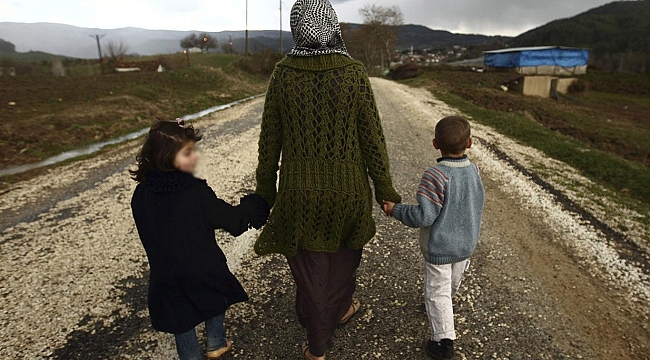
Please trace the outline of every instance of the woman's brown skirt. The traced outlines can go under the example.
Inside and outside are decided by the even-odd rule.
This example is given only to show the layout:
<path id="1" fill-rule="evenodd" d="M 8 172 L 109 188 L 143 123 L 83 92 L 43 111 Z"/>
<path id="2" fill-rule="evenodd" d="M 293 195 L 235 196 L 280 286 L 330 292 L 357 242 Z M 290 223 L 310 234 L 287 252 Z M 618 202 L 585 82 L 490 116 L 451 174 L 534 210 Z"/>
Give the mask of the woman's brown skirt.
<path id="1" fill-rule="evenodd" d="M 356 286 L 356 271 L 359 267 L 362 254 L 362 250 L 353 250 L 348 248 L 342 243 L 337 252 L 333 253 L 307 251 L 299 249 L 297 255 L 287 259 L 297 287 L 296 302 L 296 309 L 299 320 L 302 326 L 306 327 L 310 353 L 317 357 L 324 356 L 325 352 L 333 346 L 332 337 L 342 317 L 348 312 Z"/>

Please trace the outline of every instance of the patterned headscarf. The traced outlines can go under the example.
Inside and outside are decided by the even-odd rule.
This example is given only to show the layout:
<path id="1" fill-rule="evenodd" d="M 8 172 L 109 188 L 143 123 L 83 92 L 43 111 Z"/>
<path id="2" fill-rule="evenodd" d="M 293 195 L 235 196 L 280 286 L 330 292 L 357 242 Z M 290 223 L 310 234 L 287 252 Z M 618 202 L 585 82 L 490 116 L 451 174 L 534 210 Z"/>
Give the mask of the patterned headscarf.
<path id="1" fill-rule="evenodd" d="M 291 14 L 291 28 L 295 44 L 289 55 L 295 57 L 305 57 L 329 54 L 341 54 L 350 57 L 343 40 L 337 15 L 329 0 L 297 0 L 292 9 Z"/>

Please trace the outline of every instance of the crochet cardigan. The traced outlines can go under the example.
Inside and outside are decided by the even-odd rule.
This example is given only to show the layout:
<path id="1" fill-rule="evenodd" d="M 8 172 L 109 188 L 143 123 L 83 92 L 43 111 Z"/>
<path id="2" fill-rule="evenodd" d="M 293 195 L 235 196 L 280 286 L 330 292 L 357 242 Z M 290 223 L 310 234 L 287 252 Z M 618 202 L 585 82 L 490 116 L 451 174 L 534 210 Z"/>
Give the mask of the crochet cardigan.
<path id="1" fill-rule="evenodd" d="M 372 214 L 372 195 L 368 175 L 373 179 L 376 201 L 380 204 L 385 200 L 400 202 L 401 198 L 394 189 L 389 169 L 389 160 L 380 119 L 367 73 L 361 63 L 339 54 L 332 54 L 306 58 L 285 57 L 276 67 L 267 90 L 259 143 L 259 161 L 256 173 L 257 186 L 256 193 L 266 199 L 273 209 L 268 222 L 255 244 L 255 251 L 261 255 L 276 253 L 294 257 L 298 249 L 320 252 L 336 252 L 343 240 L 350 249 L 360 249 L 374 236 L 376 229 Z M 275 189 L 278 169 L 280 171 L 279 188 Z"/>

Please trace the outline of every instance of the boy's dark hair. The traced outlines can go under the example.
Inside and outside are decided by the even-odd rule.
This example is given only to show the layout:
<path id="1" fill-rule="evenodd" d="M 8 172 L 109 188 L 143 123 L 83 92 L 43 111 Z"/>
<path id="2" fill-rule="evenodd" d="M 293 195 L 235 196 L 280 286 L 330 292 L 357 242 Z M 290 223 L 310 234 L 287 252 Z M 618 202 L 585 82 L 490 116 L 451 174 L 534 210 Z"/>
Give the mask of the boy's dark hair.
<path id="1" fill-rule="evenodd" d="M 435 128 L 435 138 L 439 148 L 446 153 L 457 154 L 464 151 L 471 136 L 470 122 L 461 116 L 448 116 L 439 121 Z"/>
<path id="2" fill-rule="evenodd" d="M 129 171 L 131 175 L 132 179 L 140 183 L 144 182 L 149 171 L 156 169 L 163 171 L 171 171 L 175 170 L 174 163 L 174 159 L 177 153 L 189 142 L 197 142 L 201 140 L 201 134 L 190 125 L 186 125 L 181 121 L 171 121 L 159 120 L 153 124 L 149 132 L 142 148 L 136 158 L 137 164 L 137 169 Z"/>

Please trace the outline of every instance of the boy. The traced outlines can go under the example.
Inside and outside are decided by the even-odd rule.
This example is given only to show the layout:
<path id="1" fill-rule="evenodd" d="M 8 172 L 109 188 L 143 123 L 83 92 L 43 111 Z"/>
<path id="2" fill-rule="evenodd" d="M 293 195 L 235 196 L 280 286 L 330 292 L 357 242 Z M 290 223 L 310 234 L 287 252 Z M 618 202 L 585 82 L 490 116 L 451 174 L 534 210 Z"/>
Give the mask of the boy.
<path id="1" fill-rule="evenodd" d="M 436 126 L 433 145 L 443 153 L 436 166 L 426 169 L 417 192 L 418 205 L 396 204 L 385 200 L 383 208 L 388 216 L 393 216 L 407 226 L 420 228 L 420 245 L 424 258 L 425 304 L 431 327 L 431 339 L 426 346 L 426 352 L 432 359 L 453 359 L 453 342 L 456 338 L 454 325 L 452 299 L 459 288 L 462 277 L 469 265 L 469 259 L 475 248 L 478 240 L 484 203 L 484 190 L 477 166 L 470 162 L 465 155 L 465 150 L 472 146 L 472 141 L 469 122 L 461 117 L 453 116 L 442 119 Z"/>

